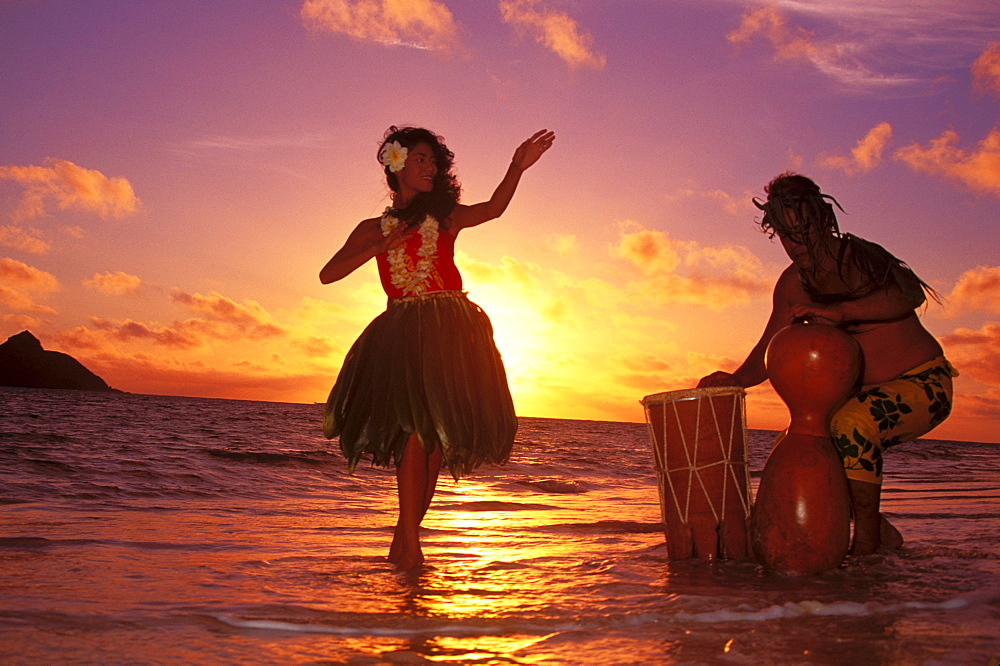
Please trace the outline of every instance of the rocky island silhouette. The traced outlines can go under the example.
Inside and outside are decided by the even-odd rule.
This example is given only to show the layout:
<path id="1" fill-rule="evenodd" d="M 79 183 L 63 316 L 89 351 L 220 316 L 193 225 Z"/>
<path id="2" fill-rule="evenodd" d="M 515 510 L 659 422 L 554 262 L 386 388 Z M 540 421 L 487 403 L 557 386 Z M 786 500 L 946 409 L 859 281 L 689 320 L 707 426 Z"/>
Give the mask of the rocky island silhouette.
<path id="1" fill-rule="evenodd" d="M 60 352 L 44 350 L 39 340 L 27 330 L 9 337 L 0 347 L 0 386 L 101 391 L 118 391 L 109 386 L 103 379 L 88 369 L 81 363 L 70 355 Z"/>

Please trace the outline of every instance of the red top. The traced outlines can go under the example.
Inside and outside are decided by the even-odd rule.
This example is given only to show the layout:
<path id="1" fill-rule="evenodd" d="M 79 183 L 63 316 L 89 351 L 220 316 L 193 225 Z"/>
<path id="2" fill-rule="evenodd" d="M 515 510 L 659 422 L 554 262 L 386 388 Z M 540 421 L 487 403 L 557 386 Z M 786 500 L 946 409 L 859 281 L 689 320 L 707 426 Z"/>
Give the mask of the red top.
<path id="1" fill-rule="evenodd" d="M 393 277 L 388 253 L 378 254 L 376 258 L 381 283 L 385 292 L 390 299 L 439 291 L 462 290 L 462 278 L 454 262 L 454 252 L 455 236 L 438 224 L 437 241 L 426 276 L 417 275 L 422 259 L 419 252 L 424 242 L 424 236 L 417 231 L 411 232 L 403 246 L 403 254 L 400 273 L 403 280 L 400 285 L 393 284 Z"/>

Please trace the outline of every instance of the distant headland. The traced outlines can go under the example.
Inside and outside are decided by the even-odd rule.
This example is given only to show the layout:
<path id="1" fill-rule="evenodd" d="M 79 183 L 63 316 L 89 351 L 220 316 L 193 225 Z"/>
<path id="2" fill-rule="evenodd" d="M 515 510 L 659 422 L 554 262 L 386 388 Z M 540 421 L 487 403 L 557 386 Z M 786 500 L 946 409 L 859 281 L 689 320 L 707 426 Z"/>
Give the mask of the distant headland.
<path id="1" fill-rule="evenodd" d="M 26 330 L 7 339 L 0 347 L 0 386 L 64 389 L 99 391 L 118 391 L 109 386 L 103 379 L 89 370 L 72 356 L 60 352 L 44 350 L 39 340 Z"/>

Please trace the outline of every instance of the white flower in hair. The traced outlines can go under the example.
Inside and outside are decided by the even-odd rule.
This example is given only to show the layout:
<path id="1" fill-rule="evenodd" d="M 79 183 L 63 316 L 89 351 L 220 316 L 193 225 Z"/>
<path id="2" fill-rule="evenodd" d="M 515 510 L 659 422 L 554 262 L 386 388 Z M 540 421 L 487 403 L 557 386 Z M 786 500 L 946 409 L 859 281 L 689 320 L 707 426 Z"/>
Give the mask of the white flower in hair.
<path id="1" fill-rule="evenodd" d="M 381 163 L 389 168 L 390 172 L 395 173 L 403 169 L 404 167 L 408 152 L 407 148 L 403 146 L 397 141 L 394 141 L 385 145 L 382 150 L 380 156 Z"/>

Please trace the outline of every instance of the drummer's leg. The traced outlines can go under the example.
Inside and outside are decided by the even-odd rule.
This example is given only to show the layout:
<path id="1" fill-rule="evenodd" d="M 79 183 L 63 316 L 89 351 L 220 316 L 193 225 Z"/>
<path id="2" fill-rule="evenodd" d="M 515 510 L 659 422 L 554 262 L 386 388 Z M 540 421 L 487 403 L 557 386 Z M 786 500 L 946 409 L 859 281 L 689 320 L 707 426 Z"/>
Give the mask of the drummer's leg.
<path id="1" fill-rule="evenodd" d="M 850 553 L 858 555 L 865 555 L 876 551 L 882 544 L 882 534 L 887 536 L 887 546 L 898 547 L 902 542 L 902 537 L 880 513 L 882 458 L 883 443 L 879 426 L 873 419 L 869 402 L 870 394 L 863 392 L 850 398 L 832 418 L 830 427 L 832 439 L 843 462 L 850 492 L 852 517 L 854 524 L 853 536 Z"/>
<path id="2" fill-rule="evenodd" d="M 850 552 L 856 555 L 865 555 L 875 552 L 881 545 L 881 517 L 879 512 L 881 485 L 863 481 L 849 480 L 849 485 L 854 523 L 854 532 Z"/>

